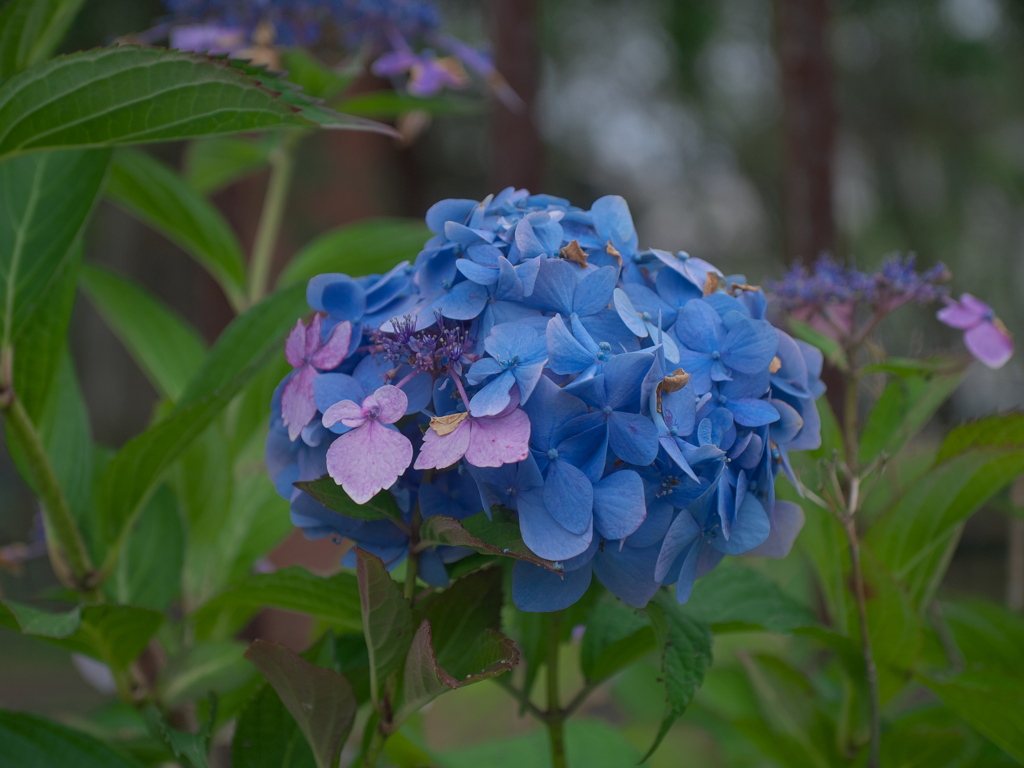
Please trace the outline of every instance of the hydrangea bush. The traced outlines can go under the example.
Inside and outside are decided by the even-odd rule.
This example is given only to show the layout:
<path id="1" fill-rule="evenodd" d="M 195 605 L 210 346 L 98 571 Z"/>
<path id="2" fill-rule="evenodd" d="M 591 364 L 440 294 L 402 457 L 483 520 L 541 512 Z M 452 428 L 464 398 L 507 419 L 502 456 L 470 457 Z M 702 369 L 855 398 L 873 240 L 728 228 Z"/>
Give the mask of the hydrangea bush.
<path id="1" fill-rule="evenodd" d="M 430 50 L 448 50 L 485 75 L 489 66 L 442 36 L 431 3 L 358 0 L 175 1 L 158 31 L 185 45 L 294 62 L 292 79 L 234 58 L 124 45 L 50 58 L 81 0 L 11 0 L 0 9 L 0 409 L 8 452 L 39 505 L 17 541 L 0 543 L 0 641 L 45 642 L 99 692 L 100 708 L 65 719 L 0 708 L 0 765 L 98 768 L 465 767 L 468 753 L 425 739 L 423 723 L 491 722 L 475 763 L 565 766 L 573 754 L 617 768 L 648 758 L 660 768 L 712 741 L 724 765 L 999 767 L 1024 762 L 1023 621 L 996 604 L 956 599 L 941 587 L 965 522 L 985 504 L 1021 514 L 1007 488 L 1024 470 L 1024 415 L 1010 412 L 931 432 L 923 430 L 969 370 L 967 356 L 928 348 L 928 356 L 892 357 L 883 347 L 885 319 L 900 306 L 938 306 L 937 320 L 963 332 L 966 349 L 991 368 L 1005 364 L 1013 349 L 1011 333 L 980 298 L 946 296 L 947 271 L 894 256 L 870 272 L 827 258 L 796 267 L 766 291 L 684 253 L 641 248 L 625 201 L 603 196 L 584 211 L 559 198 L 508 189 L 484 200 L 443 200 L 421 222 L 384 219 L 336 228 L 302 247 L 276 277 L 271 269 L 300 137 L 319 127 L 397 132 L 345 112 L 349 69 L 327 67 L 291 44 L 360 48 L 383 74 L 410 69 L 409 91 L 432 92 L 455 68 Z M 102 196 L 177 244 L 218 283 L 235 316 L 211 347 L 189 322 L 136 284 L 93 262 L 87 220 Z M 116 450 L 94 443 L 67 338 L 78 288 L 109 324 L 161 399 L 145 429 Z M 255 170 L 270 169 L 257 235 L 250 255 L 208 195 Z M 327 575 L 269 557 L 295 522 L 308 536 L 355 544 Z M 192 139 L 183 173 L 125 144 Z M 263 608 L 280 608 L 294 633 L 290 647 L 259 638 Z M 627 727 L 609 727 L 599 706 L 566 727 L 597 690 L 610 690 Z M 510 720 L 505 694 L 548 731 L 503 739 Z M 419 713 L 444 693 L 493 679 L 479 697 L 448 696 L 426 718 Z M 415 101 L 393 91 L 385 102 L 400 119 Z M 671 725 L 692 709 L 690 730 Z"/>

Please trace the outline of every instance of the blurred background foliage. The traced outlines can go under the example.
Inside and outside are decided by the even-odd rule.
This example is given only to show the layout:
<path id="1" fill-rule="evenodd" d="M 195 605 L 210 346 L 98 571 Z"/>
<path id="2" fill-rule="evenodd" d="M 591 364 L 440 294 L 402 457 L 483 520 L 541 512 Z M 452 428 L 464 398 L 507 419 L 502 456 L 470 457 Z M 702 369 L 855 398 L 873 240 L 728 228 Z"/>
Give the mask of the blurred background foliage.
<path id="1" fill-rule="evenodd" d="M 1024 4 L 1011 0 L 736 0 L 448 0 L 440 4 L 453 34 L 476 45 L 498 44 L 498 64 L 531 105 L 532 112 L 516 116 L 471 92 L 460 97 L 458 108 L 404 119 L 405 143 L 366 133 L 320 133 L 304 141 L 277 259 L 279 268 L 303 244 L 331 227 L 373 216 L 421 217 L 430 203 L 445 197 L 479 198 L 510 183 L 561 195 L 584 207 L 603 194 L 621 194 L 630 202 L 643 245 L 685 250 L 757 282 L 780 275 L 787 264 L 830 250 L 868 270 L 893 250 L 915 252 L 922 267 L 942 260 L 954 273 L 954 292 L 969 291 L 991 303 L 1012 332 L 1024 327 L 1024 198 Z M 800 638 L 736 634 L 717 639 L 715 667 L 692 708 L 651 764 L 676 766 L 683 749 L 694 765 L 762 765 L 751 739 L 734 739 L 717 714 L 754 719 L 768 703 L 746 688 L 758 673 L 797 690 L 808 683 L 770 661 L 774 647 L 784 642 L 792 659 L 805 652 Z M 93 219 L 86 243 L 89 258 L 136 280 L 192 321 L 210 341 L 231 317 L 218 287 L 172 244 L 108 202 Z M 158 396 L 87 301 L 79 300 L 72 327 L 72 350 L 98 441 L 116 447 L 147 424 Z M 1024 605 L 1024 534 L 1013 497 L 970 520 L 942 592 Z M 0 661 L 0 705 L 67 717 L 87 711 L 99 698 L 59 655 L 5 633 Z M 618 724 L 622 738 L 579 724 L 572 746 L 636 757 L 657 726 L 661 695 L 650 691 L 657 669 L 638 665 L 588 704 L 585 712 Z M 422 717 L 419 728 L 435 746 L 465 744 L 522 729 L 512 704 L 496 688 L 482 686 L 445 699 Z M 159 0 L 89 0 L 64 46 L 68 51 L 90 48 L 146 28 L 163 13 Z M 975 369 L 939 420 L 945 424 L 1021 404 L 1024 364 L 1019 356 L 998 373 Z M 926 313 L 907 307 L 891 325 L 884 343 L 893 354 L 921 354 L 958 342 Z M 5 456 L 0 464 L 0 545 L 27 539 L 34 503 Z M 267 175 L 262 171 L 213 195 L 247 248 L 251 245 Z M 37 593 L 54 581 L 42 558 L 16 580 L 0 572 L 0 588 L 12 597 Z M 771 576 L 791 593 L 813 599 L 805 561 L 796 556 L 772 566 Z M 282 563 L 302 559 L 330 568 L 338 553 L 293 542 L 273 555 Z M 153 147 L 160 159 L 183 167 L 189 161 L 182 144 Z M 824 123 L 802 125 L 799 116 L 807 104 L 823 106 Z M 819 14 L 809 30 L 786 22 L 787 11 Z M 467 750 L 466 765 L 500 765 L 497 757 Z M 820 225 L 812 234 L 795 231 L 794 216 Z M 534 33 L 524 44 L 512 26 Z"/>

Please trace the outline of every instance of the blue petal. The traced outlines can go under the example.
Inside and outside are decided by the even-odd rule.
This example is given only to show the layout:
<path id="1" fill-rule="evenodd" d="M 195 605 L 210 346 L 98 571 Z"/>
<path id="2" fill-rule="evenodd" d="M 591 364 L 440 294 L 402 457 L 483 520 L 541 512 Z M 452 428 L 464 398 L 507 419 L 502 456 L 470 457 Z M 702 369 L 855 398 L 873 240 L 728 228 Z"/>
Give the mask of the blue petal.
<path id="1" fill-rule="evenodd" d="M 619 549 L 609 542 L 604 551 L 595 555 L 593 566 L 594 573 L 605 587 L 625 602 L 639 608 L 644 607 L 660 587 L 660 583 L 654 579 L 654 565 L 658 557 L 659 547 L 655 545 L 642 549 L 627 546 Z"/>
<path id="2" fill-rule="evenodd" d="M 471 281 L 480 285 L 492 285 L 498 281 L 499 275 L 497 268 L 493 268 L 481 265 L 469 259 L 460 259 L 456 262 L 456 266 L 461 273 Z"/>
<path id="3" fill-rule="evenodd" d="M 764 426 L 778 421 L 780 417 L 779 412 L 769 402 L 755 399 L 738 399 L 728 401 L 728 409 L 732 412 L 735 422 L 741 426 L 752 427 Z"/>
<path id="4" fill-rule="evenodd" d="M 444 236 L 451 242 L 464 245 L 471 245 L 482 242 L 490 243 L 494 240 L 495 234 L 489 230 L 475 229 L 456 222 L 449 221 L 444 224 Z"/>
<path id="5" fill-rule="evenodd" d="M 590 213 L 596 230 L 602 241 L 610 241 L 615 248 L 622 254 L 626 256 L 632 255 L 636 251 L 638 244 L 638 238 L 627 202 L 620 196 L 604 196 L 593 203 Z"/>
<path id="6" fill-rule="evenodd" d="M 667 531 L 655 568 L 655 580 L 664 581 L 677 557 L 683 550 L 701 535 L 701 527 L 687 508 L 680 512 Z"/>
<path id="7" fill-rule="evenodd" d="M 655 356 L 647 350 L 636 352 L 619 354 L 604 366 L 603 374 L 605 381 L 605 398 L 603 402 L 590 403 L 595 406 L 609 405 L 616 409 L 639 404 L 643 382 L 655 361 Z"/>
<path id="8" fill-rule="evenodd" d="M 616 411 L 609 415 L 608 423 L 610 447 L 618 458 L 628 463 L 641 466 L 652 463 L 657 456 L 658 450 L 658 431 L 652 421 L 642 415 Z"/>
<path id="9" fill-rule="evenodd" d="M 445 224 L 450 221 L 459 222 L 465 222 L 473 210 L 478 205 L 478 201 L 463 199 L 446 199 L 432 205 L 426 213 L 426 224 L 431 231 L 439 234 L 444 232 Z"/>
<path id="10" fill-rule="evenodd" d="M 703 300 L 689 301 L 680 309 L 674 329 L 681 345 L 691 350 L 709 354 L 719 349 L 724 330 L 721 319 L 716 311 Z"/>
<path id="11" fill-rule="evenodd" d="M 347 320 L 355 324 L 359 322 L 366 310 L 366 294 L 362 287 L 345 274 L 320 274 L 311 279 L 307 287 L 307 303 L 315 310 L 326 312 L 339 321 Z"/>
<path id="12" fill-rule="evenodd" d="M 646 509 L 643 482 L 638 474 L 631 470 L 620 470 L 612 473 L 593 486 L 593 503 L 594 525 L 598 533 L 611 541 L 623 539 L 634 533 L 642 524 L 646 517 Z M 651 576 L 653 580 L 653 560 L 651 566 Z"/>
<path id="13" fill-rule="evenodd" d="M 692 592 L 694 582 L 697 576 L 698 563 L 705 548 L 703 538 L 696 540 L 690 547 L 682 563 L 676 583 L 676 599 L 682 605 L 687 602 Z"/>
<path id="14" fill-rule="evenodd" d="M 545 376 L 538 383 L 528 403 L 523 407 L 530 419 L 531 426 L 530 443 L 537 450 L 545 453 L 551 448 L 555 432 L 568 421 L 587 412 L 586 406 L 581 400 L 566 392 Z"/>
<path id="15" fill-rule="evenodd" d="M 480 383 L 489 376 L 500 373 L 505 369 L 494 357 L 490 358 L 483 358 L 474 362 L 466 373 L 466 377 L 471 384 L 476 384 Z"/>
<path id="16" fill-rule="evenodd" d="M 583 534 L 573 534 L 558 523 L 546 508 L 544 504 L 542 488 L 535 488 L 517 494 L 516 502 L 519 515 L 520 528 L 524 542 L 534 553 L 543 558 L 555 561 L 564 561 L 576 556 L 587 550 L 593 538 L 593 530 L 591 525 Z"/>
<path id="17" fill-rule="evenodd" d="M 755 321 L 751 320 L 738 325 L 728 333 L 722 346 L 723 361 L 731 368 L 742 373 L 753 373 L 767 369 L 778 348 L 778 337 L 773 327 L 766 321 Z"/>
<path id="18" fill-rule="evenodd" d="M 595 355 L 583 347 L 566 327 L 560 315 L 556 315 L 548 322 L 546 335 L 549 364 L 550 369 L 556 374 L 574 374 L 578 373 L 594 362 Z"/>
<path id="19" fill-rule="evenodd" d="M 497 359 L 507 361 L 515 357 L 521 360 L 527 357 L 532 352 L 538 341 L 538 333 L 532 327 L 518 323 L 508 323 L 494 326 L 485 340 L 484 345 L 487 352 Z M 546 337 L 542 336 L 539 338 L 542 357 L 546 355 Z"/>
<path id="20" fill-rule="evenodd" d="M 316 376 L 313 380 L 314 397 L 318 409 L 323 414 L 332 405 L 346 399 L 360 404 L 366 395 L 365 391 L 358 381 L 351 376 L 345 374 L 327 373 Z"/>
<path id="21" fill-rule="evenodd" d="M 555 435 L 555 443 L 560 455 L 582 471 L 593 482 L 599 481 L 603 474 L 607 460 L 607 429 L 600 414 L 587 414 L 565 424 Z"/>
<path id="22" fill-rule="evenodd" d="M 577 276 L 580 271 L 579 267 L 569 262 L 559 259 L 544 259 L 539 266 L 539 272 L 532 294 L 525 300 L 528 306 L 548 312 L 557 312 L 569 317 L 573 311 L 573 298 L 577 283 Z"/>
<path id="23" fill-rule="evenodd" d="M 748 493 L 745 497 L 742 506 L 736 511 L 735 520 L 732 525 L 730 538 L 726 541 L 722 536 L 713 540 L 712 544 L 716 549 L 725 554 L 740 554 L 758 546 L 766 540 L 770 532 L 770 524 L 768 516 L 761 503 L 754 495 Z"/>
<path id="24" fill-rule="evenodd" d="M 495 415 L 501 412 L 510 402 L 509 391 L 516 380 L 511 371 L 505 371 L 495 378 L 475 394 L 470 401 L 470 411 L 472 415 L 477 417 Z"/>
<path id="25" fill-rule="evenodd" d="M 576 288 L 573 301 L 573 311 L 583 317 L 594 314 L 610 305 L 618 275 L 615 267 L 603 267 L 588 274 L 580 280 Z"/>
<path id="26" fill-rule="evenodd" d="M 694 352 L 684 348 L 679 348 L 679 364 L 685 372 L 691 374 L 690 383 L 699 396 L 711 390 L 711 373 L 712 359 L 707 355 L 700 352 Z"/>
<path id="27" fill-rule="evenodd" d="M 582 534 L 593 525 L 593 484 L 582 471 L 565 460 L 555 459 L 549 464 L 544 487 L 544 502 L 548 511 L 562 527 L 574 534 Z"/>
<path id="28" fill-rule="evenodd" d="M 561 610 L 577 602 L 587 590 L 591 582 L 592 570 L 590 566 L 560 575 L 530 563 L 519 561 L 513 567 L 512 597 L 516 607 L 523 611 L 532 612 L 547 612 Z"/>
<path id="29" fill-rule="evenodd" d="M 629 330 L 639 337 L 644 338 L 648 336 L 648 331 L 645 323 L 642 319 L 629 297 L 622 289 L 616 288 L 613 293 L 613 305 L 618 315 Z"/>
<path id="30" fill-rule="evenodd" d="M 525 290 L 523 283 L 516 269 L 503 255 L 498 258 L 498 276 L 497 285 L 494 292 L 495 297 L 502 301 L 509 301 L 518 302 L 522 300 Z"/>
<path id="31" fill-rule="evenodd" d="M 444 317 L 459 320 L 471 320 L 476 318 L 484 308 L 487 303 L 488 295 L 485 288 L 469 280 L 456 284 L 446 295 L 435 299 L 434 303 Z"/>

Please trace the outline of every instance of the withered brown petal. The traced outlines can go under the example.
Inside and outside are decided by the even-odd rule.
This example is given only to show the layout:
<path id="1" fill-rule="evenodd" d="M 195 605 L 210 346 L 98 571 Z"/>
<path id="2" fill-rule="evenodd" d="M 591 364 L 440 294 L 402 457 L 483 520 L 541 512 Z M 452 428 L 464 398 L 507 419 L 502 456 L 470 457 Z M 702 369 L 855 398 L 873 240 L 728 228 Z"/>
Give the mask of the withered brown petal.
<path id="1" fill-rule="evenodd" d="M 455 430 L 468 416 L 468 412 L 460 412 L 438 417 L 437 416 L 430 418 L 430 426 L 439 436 L 446 436 Z"/>

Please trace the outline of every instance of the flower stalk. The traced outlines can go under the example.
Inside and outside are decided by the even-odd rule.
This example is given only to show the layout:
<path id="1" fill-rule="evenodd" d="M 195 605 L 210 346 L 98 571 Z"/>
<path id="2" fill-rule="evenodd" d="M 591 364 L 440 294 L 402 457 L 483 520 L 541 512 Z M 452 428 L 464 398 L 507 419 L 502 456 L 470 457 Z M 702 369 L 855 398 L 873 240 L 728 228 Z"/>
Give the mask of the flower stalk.
<path id="1" fill-rule="evenodd" d="M 567 768 L 564 728 L 566 713 L 561 707 L 559 688 L 560 623 L 561 615 L 556 613 L 552 615 L 549 631 L 549 640 L 547 658 L 547 709 L 545 719 L 549 736 L 552 768 Z"/>
<path id="2" fill-rule="evenodd" d="M 248 306 L 258 303 L 267 293 L 271 264 L 279 235 L 294 169 L 294 139 L 286 136 L 280 145 L 273 152 L 270 159 L 270 177 L 255 238 L 250 268 Z"/>
<path id="3" fill-rule="evenodd" d="M 19 446 L 24 453 L 39 495 L 48 537 L 54 543 L 49 548 L 53 567 L 58 576 L 64 576 L 69 586 L 86 595 L 92 595 L 96 585 L 96 573 L 82 536 L 71 513 L 68 503 L 61 489 L 41 439 L 24 406 L 11 387 L 0 381 L 0 407 L 9 440 Z"/>

